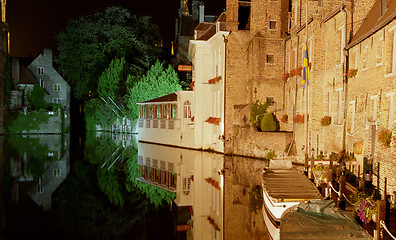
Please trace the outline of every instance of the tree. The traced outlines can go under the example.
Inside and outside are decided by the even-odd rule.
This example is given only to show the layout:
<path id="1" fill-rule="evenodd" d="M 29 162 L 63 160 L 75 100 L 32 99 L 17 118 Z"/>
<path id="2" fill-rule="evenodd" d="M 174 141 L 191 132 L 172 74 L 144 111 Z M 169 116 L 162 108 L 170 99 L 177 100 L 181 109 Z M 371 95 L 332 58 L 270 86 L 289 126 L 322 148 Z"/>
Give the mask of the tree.
<path id="1" fill-rule="evenodd" d="M 34 85 L 33 89 L 29 92 L 28 91 L 27 97 L 31 107 L 35 110 L 38 110 L 42 108 L 44 109 L 47 107 L 47 103 L 45 101 L 46 91 L 45 93 L 44 89 L 37 85 Z"/>
<path id="2" fill-rule="evenodd" d="M 120 92 L 119 90 L 120 88 L 119 83 L 123 81 L 124 77 L 125 67 L 126 63 L 124 57 L 120 58 L 122 59 L 118 59 L 112 60 L 109 66 L 101 75 L 99 79 L 98 86 L 98 93 L 99 97 L 106 99 L 109 97 L 115 100 L 119 97 Z"/>
<path id="3" fill-rule="evenodd" d="M 123 56 L 129 65 L 128 67 L 129 71 L 134 73 L 147 70 L 148 66 L 160 55 L 160 48 L 158 48 L 160 41 L 158 27 L 151 22 L 148 16 L 139 17 L 132 15 L 128 10 L 118 7 L 110 7 L 101 12 L 98 11 L 91 15 L 80 17 L 76 19 L 69 20 L 66 30 L 57 34 L 59 56 L 54 60 L 58 65 L 58 69 L 63 76 L 70 82 L 73 88 L 75 97 L 80 100 L 84 100 L 88 99 L 89 95 L 95 95 L 97 90 L 98 80 L 105 68 L 107 68 L 112 59 L 121 59 Z"/>
<path id="4" fill-rule="evenodd" d="M 153 65 L 151 67 L 147 74 L 141 77 L 128 76 L 127 85 L 132 87 L 128 90 L 127 101 L 127 107 L 131 110 L 131 114 L 134 119 L 138 118 L 139 109 L 136 103 L 149 100 L 155 98 L 169 94 L 176 91 L 183 90 L 179 82 L 178 77 L 174 69 L 170 66 L 166 69 L 163 68 L 163 64 L 158 61 Z"/>

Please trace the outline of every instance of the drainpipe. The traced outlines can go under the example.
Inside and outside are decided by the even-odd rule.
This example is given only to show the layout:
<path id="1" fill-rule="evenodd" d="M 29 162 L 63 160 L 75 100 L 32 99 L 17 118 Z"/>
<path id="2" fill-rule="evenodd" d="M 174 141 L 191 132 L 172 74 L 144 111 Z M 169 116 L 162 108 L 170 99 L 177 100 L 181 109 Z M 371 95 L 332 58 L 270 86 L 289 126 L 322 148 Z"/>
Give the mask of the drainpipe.
<path id="1" fill-rule="evenodd" d="M 345 48 L 347 45 L 347 13 L 345 10 L 345 6 L 343 2 L 343 7 L 341 8 L 341 12 L 343 12 L 345 16 L 345 42 L 343 52 L 344 56 L 343 57 L 344 60 L 343 65 L 343 79 L 344 99 L 344 104 L 343 123 L 343 134 L 342 149 L 346 151 L 346 129 L 347 109 L 347 93 L 348 79 L 346 75 L 348 71 L 349 67 L 349 51 Z"/>
<path id="2" fill-rule="evenodd" d="M 226 89 L 227 71 L 227 50 L 228 36 L 223 35 L 224 43 L 224 74 L 223 72 L 224 78 L 223 88 L 224 96 L 224 105 L 223 109 L 224 107 L 223 113 L 224 111 L 224 130 L 223 134 L 224 138 L 223 145 L 223 150 L 224 154 L 225 154 L 227 138 L 226 137 L 226 129 L 228 124 L 226 124 L 226 102 L 227 98 Z M 230 33 L 228 34 L 231 34 L 231 30 Z"/>

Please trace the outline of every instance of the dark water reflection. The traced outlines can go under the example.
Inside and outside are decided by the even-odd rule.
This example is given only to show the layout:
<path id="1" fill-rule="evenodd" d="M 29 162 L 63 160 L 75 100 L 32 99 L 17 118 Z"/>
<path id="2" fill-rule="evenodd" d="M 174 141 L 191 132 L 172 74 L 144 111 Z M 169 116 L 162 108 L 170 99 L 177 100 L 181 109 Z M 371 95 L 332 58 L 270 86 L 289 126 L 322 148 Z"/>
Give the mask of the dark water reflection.
<path id="1" fill-rule="evenodd" d="M 267 239 L 261 213 L 260 174 L 266 163 L 260 160 L 175 148 L 151 144 L 138 143 L 133 135 L 118 135 L 91 133 L 84 139 L 70 139 L 70 135 L 17 136 L 0 139 L 4 154 L 0 164 L 1 212 L 0 239 L 26 239 L 30 238 L 51 239 L 195 239 L 201 240 L 214 239 Z M 186 231 L 175 231 L 178 227 Z"/>
<path id="2" fill-rule="evenodd" d="M 133 147 L 132 141 L 121 141 L 105 135 L 97 136 L 92 134 L 87 136 L 83 153 L 80 157 L 70 158 L 70 151 L 76 151 L 69 148 L 70 137 L 66 135 L 46 135 L 29 137 L 17 136 L 6 139 L 2 139 L 4 143 L 4 158 L 2 162 L 2 205 L 7 219 L 2 221 L 2 239 L 25 239 L 29 238 L 52 239 L 173 239 L 173 217 L 168 204 L 164 201 L 162 205 L 153 205 L 145 194 L 126 181 L 127 175 L 123 168 L 125 160 L 137 153 L 137 148 Z"/>

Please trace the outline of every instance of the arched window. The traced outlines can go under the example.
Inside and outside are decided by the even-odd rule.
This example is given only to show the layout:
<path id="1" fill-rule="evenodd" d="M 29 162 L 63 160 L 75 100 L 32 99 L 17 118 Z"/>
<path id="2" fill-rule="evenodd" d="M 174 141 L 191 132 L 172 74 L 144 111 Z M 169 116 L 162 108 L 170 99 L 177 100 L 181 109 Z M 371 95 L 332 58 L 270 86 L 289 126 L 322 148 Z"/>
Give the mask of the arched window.
<path id="1" fill-rule="evenodd" d="M 185 101 L 184 104 L 184 118 L 191 118 L 191 103 L 189 101 Z"/>

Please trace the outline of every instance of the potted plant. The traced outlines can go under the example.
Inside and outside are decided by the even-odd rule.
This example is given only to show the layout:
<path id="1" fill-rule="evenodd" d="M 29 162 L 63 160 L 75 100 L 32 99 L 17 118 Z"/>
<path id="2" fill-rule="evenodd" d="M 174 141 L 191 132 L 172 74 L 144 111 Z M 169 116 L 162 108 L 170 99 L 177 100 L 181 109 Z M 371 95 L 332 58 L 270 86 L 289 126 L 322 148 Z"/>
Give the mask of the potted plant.
<path id="1" fill-rule="evenodd" d="M 358 71 L 357 69 L 349 69 L 347 73 L 347 77 L 350 78 L 352 78 L 356 76 Z"/>
<path id="2" fill-rule="evenodd" d="M 284 114 L 281 119 L 281 122 L 286 123 L 288 122 L 288 115 L 286 114 Z"/>
<path id="3" fill-rule="evenodd" d="M 324 126 L 329 126 L 331 123 L 331 116 L 324 116 L 321 120 L 321 125 Z"/>
<path id="4" fill-rule="evenodd" d="M 294 118 L 293 117 L 293 122 L 296 123 L 304 123 L 304 116 L 300 114 L 296 114 Z"/>

